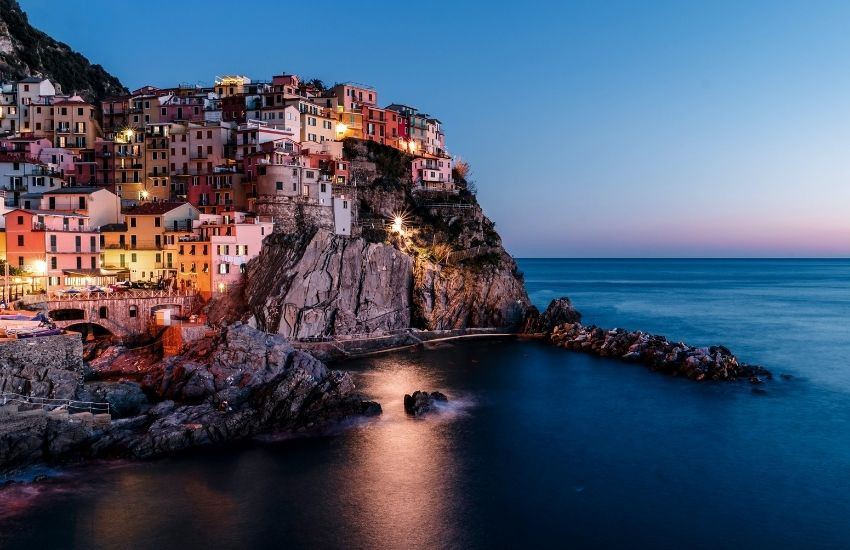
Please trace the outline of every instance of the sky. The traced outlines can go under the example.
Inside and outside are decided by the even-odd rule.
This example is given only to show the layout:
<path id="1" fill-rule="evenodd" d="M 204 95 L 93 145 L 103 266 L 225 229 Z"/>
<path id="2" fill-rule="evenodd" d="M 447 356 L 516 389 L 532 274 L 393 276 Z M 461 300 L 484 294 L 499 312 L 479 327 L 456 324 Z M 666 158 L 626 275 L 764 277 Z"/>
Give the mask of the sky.
<path id="1" fill-rule="evenodd" d="M 559 2 L 326 2 L 303 4 L 269 2 L 247 9 L 231 1 L 146 1 L 142 9 L 125 2 L 89 0 L 82 4 L 41 0 L 19 0 L 32 24 L 104 66 L 131 89 L 147 84 L 211 83 L 218 74 L 244 74 L 261 80 L 283 71 L 328 82 L 357 81 L 377 87 L 381 105 L 397 102 L 415 106 L 443 121 L 449 152 L 470 162 L 481 205 L 494 222 L 509 252 L 518 257 L 849 257 L 850 249 L 850 2 L 615 1 Z"/>

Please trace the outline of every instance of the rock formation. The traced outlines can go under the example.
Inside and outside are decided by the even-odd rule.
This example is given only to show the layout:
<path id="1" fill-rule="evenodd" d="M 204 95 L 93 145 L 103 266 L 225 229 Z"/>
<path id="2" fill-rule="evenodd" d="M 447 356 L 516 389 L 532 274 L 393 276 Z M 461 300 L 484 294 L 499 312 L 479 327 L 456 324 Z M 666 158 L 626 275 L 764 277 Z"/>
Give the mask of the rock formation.
<path id="1" fill-rule="evenodd" d="M 528 324 L 534 332 L 543 329 L 552 343 L 563 348 L 642 364 L 654 370 L 677 376 L 681 375 L 693 380 L 730 380 L 747 379 L 755 383 L 760 382 L 762 377 L 771 377 L 771 373 L 760 366 L 742 363 L 724 346 L 694 347 L 681 342 L 669 342 L 665 337 L 637 331 L 630 331 L 618 328 L 607 330 L 594 325 L 584 326 L 579 321 L 581 317 L 566 297 L 552 302 L 543 315 L 530 318 Z M 572 319 L 547 329 L 551 322 L 566 319 Z"/>
<path id="2" fill-rule="evenodd" d="M 26 15 L 16 0 L 0 0 L 0 74 L 6 78 L 23 78 L 29 76 L 39 76 L 47 78 L 60 85 L 63 93 L 80 95 L 89 101 L 98 101 L 108 96 L 126 93 L 126 89 L 117 78 L 108 73 L 99 65 L 93 65 L 82 55 L 31 26 Z"/>
<path id="3" fill-rule="evenodd" d="M 48 398 L 67 399 L 74 398 L 84 373 L 82 354 L 83 347 L 80 333 L 71 333 L 60 335 L 29 339 L 9 340 L 0 345 L 0 392 L 4 392 Z"/>
<path id="4" fill-rule="evenodd" d="M 415 391 L 413 394 L 405 394 L 404 399 L 404 408 L 406 413 L 413 416 L 421 416 L 435 410 L 439 403 L 444 403 L 448 402 L 447 396 L 440 392 Z"/>
<path id="5" fill-rule="evenodd" d="M 525 326 L 523 332 L 528 334 L 541 333 L 549 334 L 556 326 L 567 323 L 577 323 L 581 321 L 581 314 L 574 307 L 570 299 L 566 297 L 562 297 L 551 301 L 544 313 L 540 314 L 536 308 L 531 308 L 525 322 Z"/>
<path id="6" fill-rule="evenodd" d="M 461 186 L 460 192 L 436 195 L 412 191 L 409 173 L 409 158 L 397 150 L 369 142 L 346 142 L 346 154 L 362 183 L 357 186 L 356 202 L 361 226 L 356 228 L 358 237 L 336 236 L 327 228 L 316 227 L 314 218 L 299 216 L 297 210 L 286 217 L 281 227 L 288 227 L 300 219 L 293 230 L 267 238 L 261 255 L 248 264 L 244 288 L 235 296 L 209 308 L 210 318 L 224 322 L 240 319 L 262 329 L 294 338 L 378 334 L 410 328 L 437 330 L 476 327 L 520 328 L 530 306 L 522 278 L 512 257 L 506 253 L 491 221 L 484 215 L 473 194 Z M 401 214 L 406 228 L 400 234 L 389 229 L 388 221 Z"/>
<path id="7" fill-rule="evenodd" d="M 38 462 L 56 463 L 98 457 L 120 457 L 143 458 L 193 447 L 224 443 L 274 431 L 297 432 L 316 429 L 349 416 L 379 414 L 380 405 L 363 400 L 356 391 L 349 374 L 332 370 L 308 354 L 295 350 L 282 336 L 263 333 L 238 322 L 214 338 L 206 338 L 194 343 L 186 353 L 165 360 L 147 375 L 140 388 L 134 383 L 99 383 L 81 385 L 79 396 L 111 402 L 116 418 L 108 427 L 48 417 L 35 417 L 0 424 L 0 468 L 8 469 Z M 143 402 L 141 389 L 150 397 Z"/>
<path id="8" fill-rule="evenodd" d="M 318 335 L 341 335 L 390 331 L 410 326 L 412 259 L 389 245 L 335 236 L 327 230 L 319 229 L 299 253 L 292 250 L 293 241 L 273 236 L 260 259 L 249 266 L 245 296 L 259 328 L 294 338 L 301 338 Z"/>

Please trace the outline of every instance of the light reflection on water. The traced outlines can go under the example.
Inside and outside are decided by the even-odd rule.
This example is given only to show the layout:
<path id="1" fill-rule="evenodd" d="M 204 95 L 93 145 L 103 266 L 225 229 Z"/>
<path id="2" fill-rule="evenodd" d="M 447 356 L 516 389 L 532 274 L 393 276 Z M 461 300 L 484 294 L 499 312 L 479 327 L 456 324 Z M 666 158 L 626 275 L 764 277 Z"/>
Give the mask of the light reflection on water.
<path id="1" fill-rule="evenodd" d="M 54 482 L 0 491 L 0 546 L 27 548 L 396 548 L 400 547 L 471 548 L 517 547 L 552 548 L 846 548 L 850 535 L 850 398 L 850 324 L 850 262 L 733 263 L 725 262 L 521 262 L 532 296 L 571 294 L 589 322 L 654 330 L 695 343 L 726 343 L 743 358 L 795 376 L 765 384 L 765 395 L 753 395 L 749 384 L 699 384 L 654 374 L 636 366 L 570 353 L 535 342 L 481 341 L 442 345 L 433 350 L 396 353 L 345 364 L 369 397 L 382 403 L 385 414 L 335 436 L 285 440 L 264 446 L 200 452 L 148 463 L 81 468 Z M 447 392 L 453 406 L 442 414 L 419 421 L 403 413 L 403 395 L 418 389 Z M 636 296 L 633 285 L 596 287 L 586 281 L 601 280 L 665 281 L 664 285 L 649 284 Z"/>

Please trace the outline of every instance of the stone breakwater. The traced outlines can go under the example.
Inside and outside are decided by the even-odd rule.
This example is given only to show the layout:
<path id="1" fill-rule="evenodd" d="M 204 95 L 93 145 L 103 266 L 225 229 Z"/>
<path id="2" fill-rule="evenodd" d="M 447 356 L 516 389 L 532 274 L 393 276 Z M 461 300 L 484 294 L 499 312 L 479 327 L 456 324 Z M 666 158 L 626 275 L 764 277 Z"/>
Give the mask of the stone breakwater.
<path id="1" fill-rule="evenodd" d="M 656 371 L 676 376 L 683 376 L 695 381 L 712 380 L 716 381 L 746 379 L 758 384 L 763 378 L 771 378 L 771 372 L 760 366 L 742 363 L 724 346 L 694 347 L 681 342 L 670 342 L 665 337 L 638 331 L 630 331 L 618 328 L 607 330 L 594 325 L 586 326 L 581 324 L 581 313 L 574 308 L 568 297 L 553 300 L 542 314 L 533 309 L 526 320 L 524 329 L 525 333 L 544 334 L 555 345 L 569 350 L 595 354 L 599 356 L 616 358 L 627 362 L 640 363 Z"/>
<path id="2" fill-rule="evenodd" d="M 630 331 L 618 328 L 606 330 L 593 325 L 586 326 L 576 322 L 555 326 L 549 335 L 550 341 L 561 348 L 595 354 L 602 357 L 614 357 L 625 361 L 643 364 L 653 370 L 677 376 L 684 376 L 694 381 L 711 380 L 716 381 L 746 379 L 756 383 L 761 381 L 762 377 L 771 378 L 771 373 L 763 367 L 740 362 L 728 349 L 722 346 L 693 347 L 681 342 L 670 342 L 665 337 L 638 331 Z"/>

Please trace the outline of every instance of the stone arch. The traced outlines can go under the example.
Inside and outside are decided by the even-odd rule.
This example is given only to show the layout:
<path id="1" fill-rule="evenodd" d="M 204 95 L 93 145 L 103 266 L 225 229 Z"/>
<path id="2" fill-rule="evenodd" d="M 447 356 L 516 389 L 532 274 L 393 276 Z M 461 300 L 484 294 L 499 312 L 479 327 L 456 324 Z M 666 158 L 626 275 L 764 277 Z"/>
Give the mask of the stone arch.
<path id="1" fill-rule="evenodd" d="M 123 339 L 129 336 L 129 332 L 126 328 L 112 320 L 108 319 L 99 319 L 91 321 L 86 320 L 82 321 L 78 320 L 62 321 L 55 322 L 56 326 L 64 329 L 68 329 L 71 327 L 82 325 L 97 325 L 119 339 Z"/>
<path id="2" fill-rule="evenodd" d="M 97 322 L 79 322 L 75 323 L 71 322 L 62 328 L 69 331 L 80 332 L 84 338 L 90 334 L 97 336 L 101 336 L 114 335 L 110 329 Z"/>

